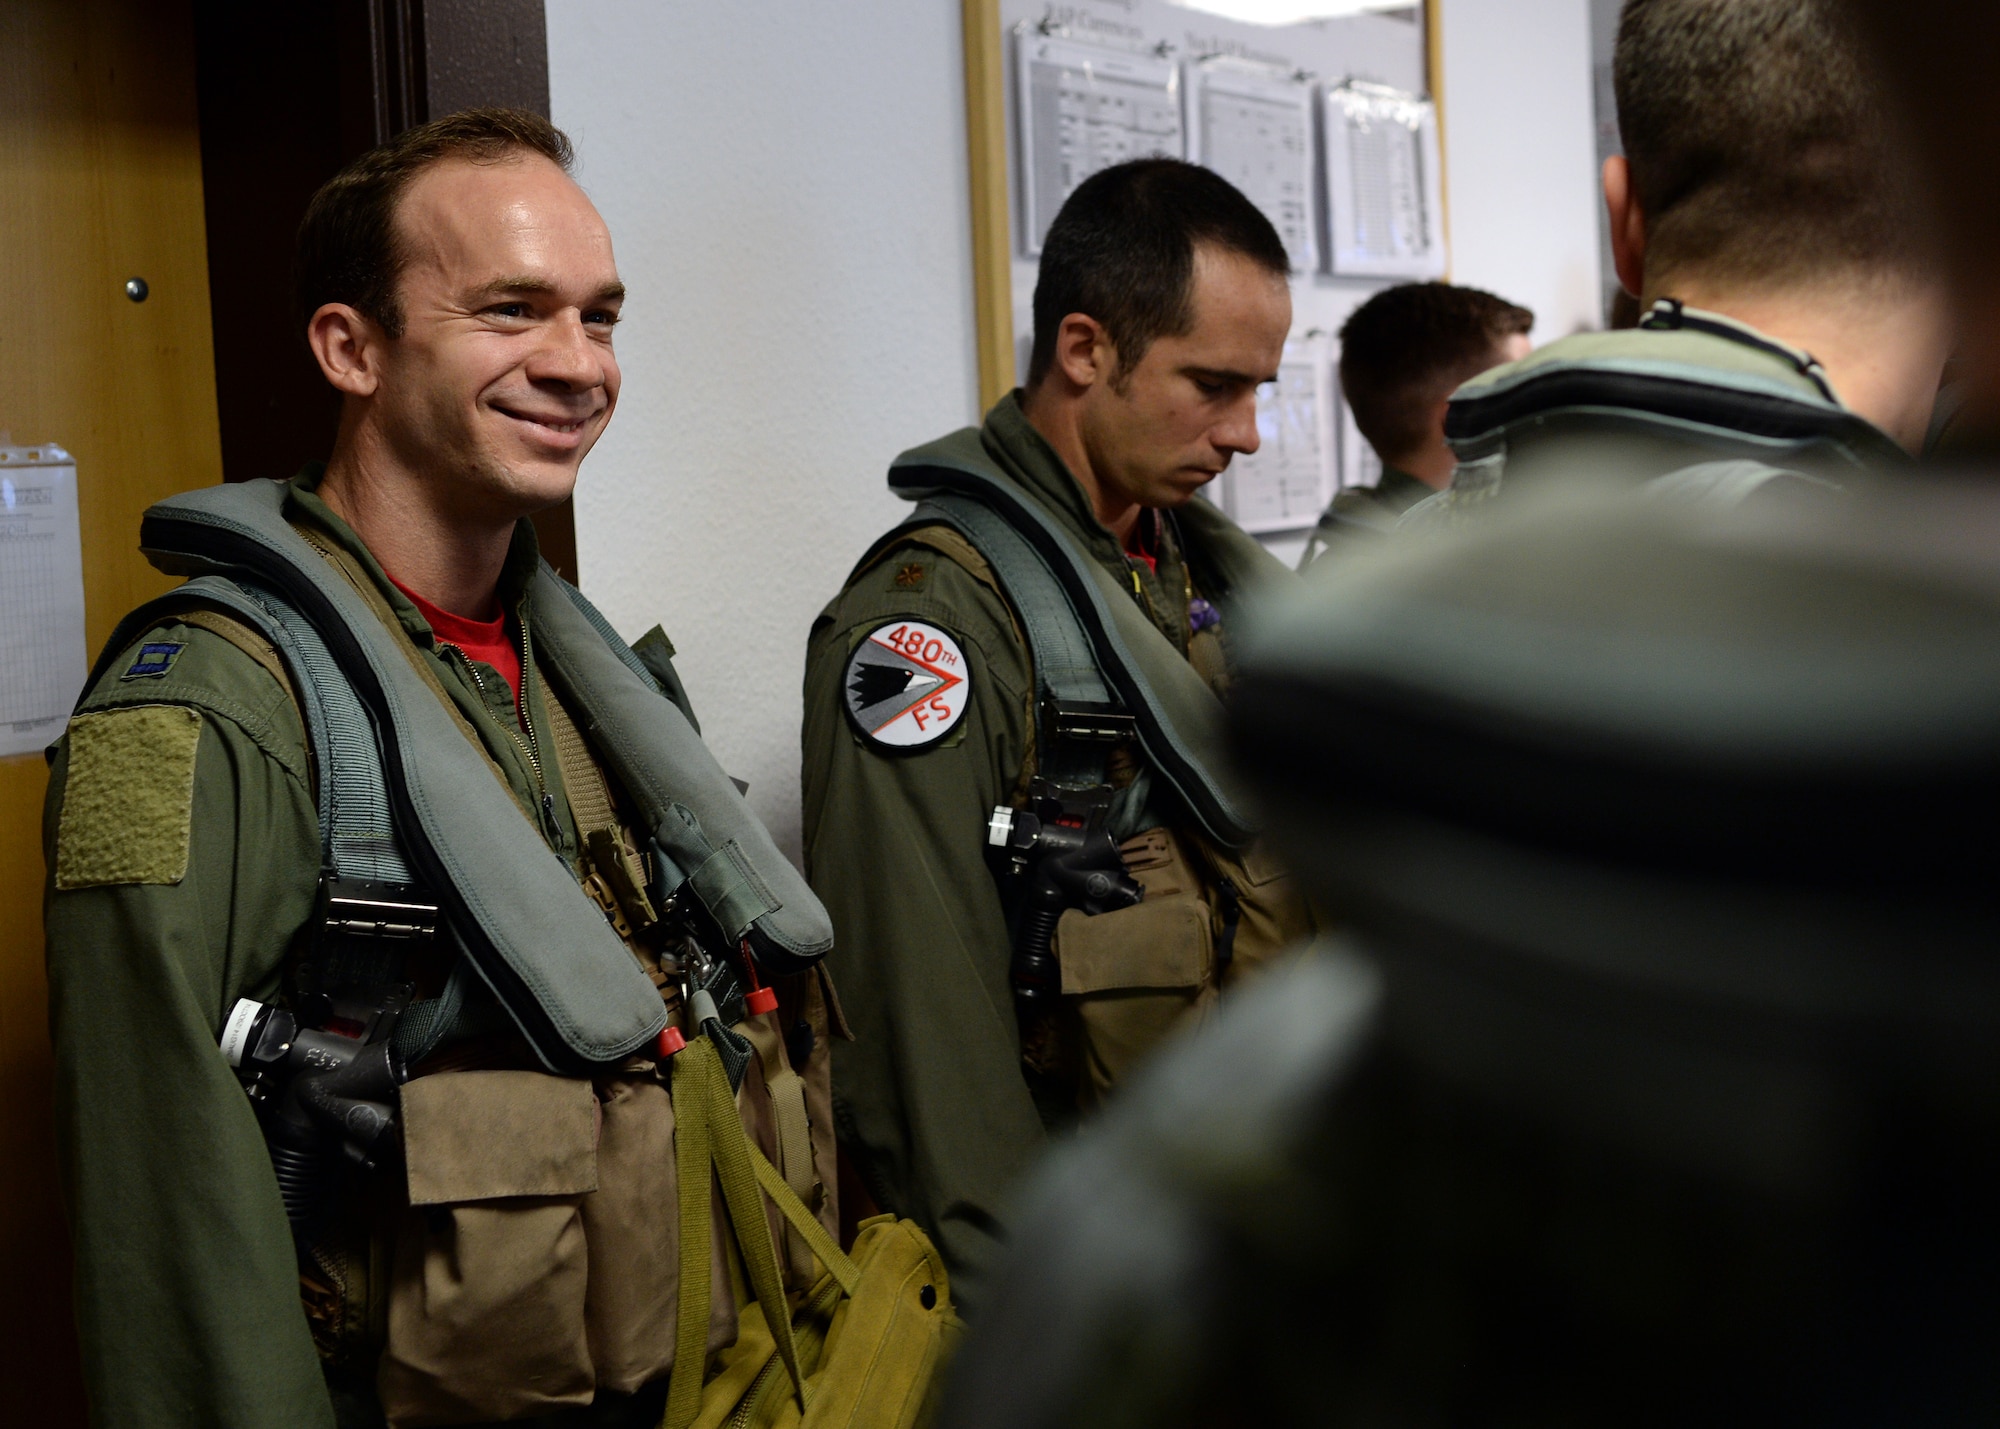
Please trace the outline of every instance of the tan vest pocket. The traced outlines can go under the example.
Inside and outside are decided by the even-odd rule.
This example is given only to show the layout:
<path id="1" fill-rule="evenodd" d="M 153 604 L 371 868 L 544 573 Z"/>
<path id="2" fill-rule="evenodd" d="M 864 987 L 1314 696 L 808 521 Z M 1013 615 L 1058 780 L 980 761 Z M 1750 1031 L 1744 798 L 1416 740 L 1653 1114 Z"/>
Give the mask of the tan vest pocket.
<path id="1" fill-rule="evenodd" d="M 675 1121 L 671 1098 L 649 1070 L 644 1074 L 599 1082 L 602 1121 L 597 1153 L 599 1190 L 582 1200 L 581 1213 L 588 1249 L 587 1325 L 590 1356 L 598 1382 L 605 1388 L 629 1393 L 671 1371 L 676 1341 L 679 1237 L 674 1141 Z M 737 1310 L 720 1235 L 712 1247 L 710 1324 L 707 1347 L 711 1353 L 736 1341 Z M 713 1224 L 724 1224 L 718 1195 Z"/>
<path id="2" fill-rule="evenodd" d="M 1132 907 L 1090 917 L 1074 909 L 1062 915 L 1054 941 L 1061 964 L 1065 1007 L 1073 1018 L 1082 1068 L 1078 1100 L 1092 1106 L 1192 1011 L 1214 1000 L 1211 914 L 1207 904 L 1189 890 L 1146 899 Z"/>
<path id="3" fill-rule="evenodd" d="M 1232 988 L 1239 978 L 1253 973 L 1276 958 L 1302 950 L 1316 932 L 1313 911 L 1286 870 L 1271 855 L 1265 842 L 1260 840 L 1239 853 L 1213 849 L 1210 854 L 1219 871 L 1234 882 L 1239 892 L 1239 920 L 1226 980 Z"/>
<path id="4" fill-rule="evenodd" d="M 1206 904 L 1190 894 L 1148 899 L 1131 907 L 1091 916 L 1073 908 L 1061 915 L 1054 941 L 1061 967 L 1063 994 L 1070 996 L 1140 989 L 1193 989 L 1210 980 L 1212 959 L 1211 915 Z"/>
<path id="5" fill-rule="evenodd" d="M 596 1383 L 584 1317 L 589 1272 L 582 1205 L 597 1186 L 597 1106 L 590 1082 L 523 1071 L 475 1071 L 420 1077 L 403 1088 L 402 1105 L 411 1205 L 398 1238 L 391 1276 L 387 1340 L 378 1374 L 378 1390 L 391 1425 L 433 1425 L 509 1419 L 591 1401 Z"/>

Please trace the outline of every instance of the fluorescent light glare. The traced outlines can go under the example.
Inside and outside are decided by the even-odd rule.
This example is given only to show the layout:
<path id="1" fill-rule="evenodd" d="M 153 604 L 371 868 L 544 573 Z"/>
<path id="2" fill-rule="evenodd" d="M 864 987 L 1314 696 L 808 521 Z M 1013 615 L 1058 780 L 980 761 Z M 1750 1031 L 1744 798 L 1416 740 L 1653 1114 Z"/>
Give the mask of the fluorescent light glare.
<path id="1" fill-rule="evenodd" d="M 1319 19 L 1341 18 L 1364 13 L 1415 8 L 1416 0 L 1171 0 L 1182 7 L 1244 22 L 1275 26 Z"/>

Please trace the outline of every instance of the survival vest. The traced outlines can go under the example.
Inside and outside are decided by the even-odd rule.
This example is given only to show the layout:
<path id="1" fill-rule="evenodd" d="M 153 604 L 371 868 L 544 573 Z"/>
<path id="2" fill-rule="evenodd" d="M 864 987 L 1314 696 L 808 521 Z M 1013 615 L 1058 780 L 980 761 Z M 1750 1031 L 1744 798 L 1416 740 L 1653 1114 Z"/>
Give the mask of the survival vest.
<path id="1" fill-rule="evenodd" d="M 823 1045 L 799 1075 L 790 1038 L 768 1005 L 726 1028 L 705 989 L 694 992 L 685 1045 L 659 1068 L 650 1047 L 667 1021 L 666 1002 L 593 897 L 549 847 L 438 694 L 411 647 L 284 516 L 285 486 L 261 481 L 176 496 L 146 513 L 141 545 L 160 569 L 192 578 L 122 621 L 90 682 L 146 628 L 170 617 L 216 630 L 289 677 L 315 761 L 323 869 L 316 960 L 332 945 L 450 937 L 460 954 L 441 995 L 403 1011 L 391 1039 L 407 1064 L 427 1054 L 447 1031 L 490 1031 L 459 1019 L 504 1011 L 551 1072 L 445 1064 L 400 1086 L 406 1204 L 385 1246 L 378 1225 L 317 1227 L 300 1247 L 302 1293 L 320 1350 L 336 1373 L 371 1372 L 390 1425 L 530 1418 L 671 1378 L 665 1424 L 794 1422 L 810 1402 L 819 1424 L 907 1424 L 958 1331 L 943 1263 L 914 1223 L 875 1218 L 844 1255 L 821 1222 L 833 1148 Z M 696 900 L 717 930 L 773 974 L 810 971 L 833 941 L 824 911 L 699 741 L 670 667 L 658 679 L 583 597 L 542 565 L 528 591 L 535 664 L 557 689 L 548 710 L 581 833 L 587 803 L 609 806 L 602 773 L 577 761 L 571 711 L 627 796 L 619 819 L 650 844 L 658 900 Z M 499 1001 L 466 1008 L 468 968 Z M 711 1265 L 741 1265 L 747 1286 L 712 1277 Z M 289 1215 L 294 1206 L 275 1142 L 272 1157 Z M 717 1179 L 729 1216 L 710 1213 Z"/>
<path id="2" fill-rule="evenodd" d="M 1670 477 L 1677 497 L 1712 490 L 1704 499 L 1740 499 L 1765 481 L 1798 475 L 1820 484 L 1842 485 L 1872 470 L 1906 468 L 1911 459 L 1890 437 L 1839 402 L 1816 359 L 1732 320 L 1663 298 L 1635 331 L 1582 334 L 1468 382 L 1452 396 L 1444 431 L 1461 464 L 1449 490 L 1414 507 L 1402 526 L 1418 529 L 1498 494 L 1503 481 L 1546 470 L 1588 479 L 1612 476 L 1638 484 Z M 1717 483 L 1710 472 L 1681 482 L 1679 472 L 1729 461 L 1728 479 Z"/>
<path id="3" fill-rule="evenodd" d="M 913 517 L 878 541 L 860 563 L 863 568 L 916 528 L 941 524 L 960 532 L 989 563 L 1027 632 L 1036 682 L 1037 742 L 1049 771 L 1101 778 L 1102 749 L 1128 735 L 1136 736 L 1151 771 L 1174 791 L 1208 836 L 1223 847 L 1242 848 L 1255 838 L 1254 825 L 1221 755 L 1223 712 L 1218 696 L 1118 585 L 1034 498 L 1003 472 L 985 452 L 977 429 L 968 428 L 898 457 L 888 475 L 892 492 L 919 504 Z M 1215 546 L 1227 588 L 1216 597 L 1224 603 L 1255 577 L 1259 562 L 1284 569 L 1217 515 L 1205 544 Z"/>
<path id="4" fill-rule="evenodd" d="M 1028 1071 L 1092 1104 L 1176 1026 L 1206 1010 L 1234 975 L 1301 944 L 1311 933 L 1311 916 L 1288 879 L 1258 847 L 1257 830 L 1222 756 L 1223 707 L 1217 695 L 1117 582 L 1036 499 L 990 460 L 977 429 L 966 429 L 896 459 L 889 485 L 918 509 L 865 555 L 857 571 L 926 526 L 944 526 L 964 537 L 988 564 L 1027 636 L 1034 675 L 1037 774 L 1027 810 L 996 809 L 988 840 L 1013 928 L 1013 983 L 1024 1013 L 1023 1060 Z M 1090 894 L 1063 906 L 1036 901 L 1023 834 L 1031 818 L 1103 828 L 1119 847 L 1106 846 L 1090 867 L 1129 875 L 1128 903 Z M 1180 519 L 1196 532 L 1225 610 L 1266 575 L 1288 571 L 1211 507 L 1193 502 Z M 1111 752 L 1134 739 L 1142 756 L 1136 778 L 1113 792 L 1106 779 Z"/>
<path id="5" fill-rule="evenodd" d="M 667 1022 L 663 999 L 563 860 L 551 851 L 434 693 L 405 646 L 284 516 L 285 484 L 257 481 L 184 493 L 151 507 L 142 521 L 141 546 L 158 569 L 195 579 L 126 617 L 95 671 L 153 622 L 193 602 L 218 605 L 266 636 L 292 673 L 322 786 L 320 809 L 325 879 L 420 885 L 434 895 L 467 960 L 550 1070 L 577 1072 L 615 1062 L 654 1041 Z M 651 842 L 670 894 L 696 898 L 730 942 L 746 941 L 769 972 L 798 972 L 826 954 L 833 938 L 825 911 L 696 734 L 686 715 L 588 601 L 543 563 L 529 591 L 538 662 L 578 712 L 588 712 L 590 738 L 635 804 L 632 820 Z"/>

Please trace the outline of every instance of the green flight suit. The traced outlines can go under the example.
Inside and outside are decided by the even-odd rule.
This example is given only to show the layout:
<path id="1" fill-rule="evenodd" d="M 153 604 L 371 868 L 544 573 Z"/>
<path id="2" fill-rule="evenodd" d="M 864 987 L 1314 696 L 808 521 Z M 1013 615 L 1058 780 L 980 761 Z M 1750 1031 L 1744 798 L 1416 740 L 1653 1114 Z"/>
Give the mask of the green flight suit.
<path id="1" fill-rule="evenodd" d="M 321 855 L 308 742 L 289 689 L 256 657 L 212 629 L 176 620 L 160 623 L 115 657 L 79 706 L 81 715 L 146 706 L 192 710 L 199 718 L 184 875 L 173 881 L 113 881 L 61 886 L 91 829 L 63 826 L 74 730 L 56 745 L 45 817 L 47 950 L 60 1148 L 76 1256 L 77 1310 L 94 1422 L 126 1429 L 195 1425 L 271 1429 L 335 1424 L 335 1409 L 302 1309 L 293 1243 L 259 1125 L 217 1042 L 236 999 L 275 1000 L 285 957 L 313 912 Z M 439 641 L 356 536 L 315 494 L 316 470 L 294 481 L 289 507 L 380 592 L 551 847 L 575 865 L 579 847 L 556 758 L 528 745 L 504 678 Z M 539 562 L 531 525 L 520 522 L 499 589 L 515 631 L 533 627 L 525 586 Z M 549 728 L 544 694 L 531 660 L 524 662 L 524 698 L 535 729 Z M 180 645 L 164 672 L 128 677 L 144 645 Z M 372 1392 L 361 1387 L 341 1422 L 371 1413 Z"/>
<path id="2" fill-rule="evenodd" d="M 1385 464 L 1376 486 L 1351 488 L 1338 492 L 1316 526 L 1297 567 L 1304 572 L 1321 558 L 1356 541 L 1364 541 L 1375 535 L 1392 531 L 1400 517 L 1409 509 L 1434 494 L 1436 489 L 1400 468 Z"/>
<path id="3" fill-rule="evenodd" d="M 928 527 L 885 549 L 819 616 L 810 636 L 804 685 L 803 806 L 805 871 L 836 925 L 837 971 L 855 1041 L 834 1047 L 835 1110 L 842 1142 L 879 1204 L 922 1225 L 948 1258 L 958 1304 L 976 1299 L 975 1275 L 998 1234 L 1002 1197 L 1047 1143 L 1046 1119 L 1026 1078 L 1009 971 L 1011 948 L 1002 901 L 984 851 L 993 807 L 1021 801 L 1033 752 L 1035 683 L 1025 636 L 989 567 L 966 540 L 945 527 Z M 1224 630 L 1190 631 L 1191 600 L 1224 588 L 1205 558 L 1224 549 L 1282 581 L 1290 575 L 1204 501 L 1156 520 L 1155 564 L 1126 554 L 1061 459 L 1024 416 L 1016 393 L 996 404 L 980 433 L 984 451 L 1130 592 L 1161 633 L 1219 693 L 1227 682 Z M 949 632 L 965 652 L 972 685 L 965 713 L 943 741 L 913 753 L 874 747 L 851 729 L 844 711 L 843 678 L 855 647 L 886 623 L 920 620 Z M 1287 885 L 1269 940 L 1296 937 L 1311 927 L 1302 904 L 1292 907 Z"/>

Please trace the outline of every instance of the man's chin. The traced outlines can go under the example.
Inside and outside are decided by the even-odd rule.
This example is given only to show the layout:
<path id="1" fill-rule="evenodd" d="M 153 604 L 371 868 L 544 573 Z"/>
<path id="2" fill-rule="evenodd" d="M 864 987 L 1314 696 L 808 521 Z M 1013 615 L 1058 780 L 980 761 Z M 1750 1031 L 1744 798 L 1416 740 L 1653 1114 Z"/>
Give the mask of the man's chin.
<path id="1" fill-rule="evenodd" d="M 542 468 L 517 473 L 519 483 L 516 489 L 527 509 L 525 514 L 532 514 L 561 504 L 572 496 L 577 482 L 576 467 L 566 465 L 558 468 Z"/>
<path id="2" fill-rule="evenodd" d="M 1191 478 L 1164 484 L 1155 494 L 1156 499 L 1145 503 L 1158 509 L 1177 509 L 1185 506 L 1212 484 L 1215 478 L 1212 474 L 1197 481 Z"/>
<path id="3" fill-rule="evenodd" d="M 494 517 L 509 519 L 532 515 L 560 504 L 572 495 L 577 481 L 576 463 L 523 459 L 517 454 L 511 459 L 490 456 L 481 463 L 476 479 L 479 490 L 476 500 Z"/>

